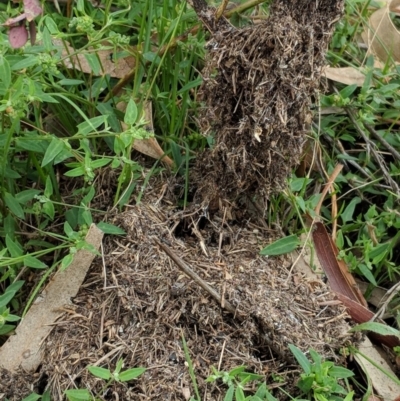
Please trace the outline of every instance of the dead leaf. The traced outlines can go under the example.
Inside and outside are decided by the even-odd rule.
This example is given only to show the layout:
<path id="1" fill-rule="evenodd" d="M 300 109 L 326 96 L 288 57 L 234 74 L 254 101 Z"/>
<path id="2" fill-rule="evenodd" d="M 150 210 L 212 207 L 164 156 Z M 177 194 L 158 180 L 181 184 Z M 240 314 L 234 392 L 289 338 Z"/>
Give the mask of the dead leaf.
<path id="1" fill-rule="evenodd" d="M 360 71 L 360 70 L 353 67 L 348 67 L 336 68 L 328 66 L 324 69 L 323 73 L 325 77 L 336 82 L 339 82 L 347 85 L 351 85 L 355 84 L 360 87 L 363 86 L 365 79 L 365 74 Z"/>
<path id="2" fill-rule="evenodd" d="M 88 74 L 99 75 L 103 75 L 107 74 L 115 78 L 122 78 L 130 73 L 133 69 L 135 65 L 135 57 L 130 55 L 122 58 L 115 58 L 115 54 L 122 52 L 122 49 L 116 49 L 108 43 L 102 44 L 105 46 L 109 46 L 109 49 L 96 50 L 92 46 L 84 50 L 85 51 L 76 50 L 66 42 L 62 43 L 61 41 L 56 40 L 52 42 L 56 45 L 59 45 L 63 47 L 62 53 L 63 63 L 66 68 L 78 70 Z M 101 67 L 100 71 L 94 71 L 85 56 L 95 54 Z"/>
<path id="3" fill-rule="evenodd" d="M 400 62 L 400 33 L 394 24 L 390 16 L 391 12 L 396 14 L 400 13 L 400 4 L 399 0 L 394 0 L 387 4 L 382 8 L 373 13 L 370 18 L 367 26 L 362 34 L 362 38 L 365 44 L 367 44 L 369 53 L 376 55 L 379 59 L 385 63 L 391 59 L 396 62 Z"/>
<path id="4" fill-rule="evenodd" d="M 365 299 L 357 286 L 353 276 L 352 276 L 343 260 L 338 260 L 338 249 L 328 234 L 324 225 L 320 222 L 315 222 L 314 228 L 312 234 L 318 258 L 325 273 L 328 279 L 330 286 L 334 292 L 341 294 L 367 308 L 367 305 Z"/>
<path id="5" fill-rule="evenodd" d="M 72 264 L 64 271 L 58 272 L 38 297 L 16 330 L 16 334 L 10 337 L 7 341 L 0 349 L 0 367 L 4 368 L 14 373 L 20 366 L 27 371 L 35 371 L 41 362 L 42 356 L 41 345 L 52 329 L 53 325 L 62 312 L 60 310 L 66 305 L 71 303 L 71 298 L 76 295 L 96 254 L 84 249 L 80 249 L 75 255 Z M 104 233 L 93 224 L 90 228 L 85 240 L 97 249 L 99 249 Z"/>
<path id="6" fill-rule="evenodd" d="M 42 13 L 42 8 L 41 8 L 39 0 L 25 0 L 23 1 L 24 7 L 24 12 L 26 16 L 27 21 L 29 22 L 31 21 Z"/>
<path id="7" fill-rule="evenodd" d="M 21 26 L 16 26 L 10 27 L 8 34 L 10 44 L 12 48 L 20 48 L 25 45 L 28 40 L 28 33 L 27 28 L 23 25 Z"/>
<path id="8" fill-rule="evenodd" d="M 365 338 L 363 342 L 357 346 L 360 353 L 355 353 L 355 358 L 366 374 L 372 384 L 378 395 L 382 397 L 384 401 L 393 401 L 400 395 L 400 385 L 390 378 L 385 372 L 388 372 L 392 377 L 396 378 L 396 375 L 388 364 L 368 338 Z M 370 361 L 373 361 L 378 367 L 374 366 Z"/>

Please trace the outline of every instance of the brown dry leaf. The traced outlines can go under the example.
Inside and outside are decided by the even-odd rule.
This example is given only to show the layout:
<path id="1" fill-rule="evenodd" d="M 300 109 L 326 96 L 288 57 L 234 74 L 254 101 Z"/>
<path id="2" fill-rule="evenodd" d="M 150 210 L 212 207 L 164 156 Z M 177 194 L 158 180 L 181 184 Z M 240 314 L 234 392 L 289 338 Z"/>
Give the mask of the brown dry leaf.
<path id="1" fill-rule="evenodd" d="M 369 52 L 377 56 L 382 62 L 387 62 L 390 58 L 396 62 L 400 62 L 400 32 L 393 23 L 390 16 L 391 11 L 396 14 L 400 12 L 400 4 L 399 0 L 394 0 L 389 2 L 382 8 L 373 13 L 370 18 L 368 25 L 362 34 L 362 38 L 364 42 L 368 46 Z"/>
<path id="2" fill-rule="evenodd" d="M 117 78 L 122 78 L 131 72 L 135 65 L 135 58 L 132 56 L 128 56 L 123 58 L 113 59 L 113 55 L 115 54 L 115 49 L 107 43 L 104 43 L 105 46 L 110 46 L 110 49 L 101 50 L 97 50 L 92 47 L 87 48 L 84 52 L 80 52 L 77 54 L 75 50 L 67 42 L 63 43 L 60 41 L 55 41 L 54 43 L 63 47 L 62 55 L 64 67 L 71 69 L 75 69 L 82 72 L 95 75 L 103 75 L 108 74 L 112 77 Z M 93 71 L 93 70 L 85 56 L 91 54 L 96 54 L 96 55 L 101 66 L 101 71 Z M 117 49 L 117 53 L 121 51 L 121 49 Z"/>
<path id="3" fill-rule="evenodd" d="M 351 85 L 355 84 L 358 86 L 363 86 L 365 79 L 365 75 L 359 70 L 355 68 L 350 67 L 335 68 L 328 66 L 324 69 L 323 73 L 325 77 L 334 81 L 342 83 L 347 85 Z"/>
<path id="4" fill-rule="evenodd" d="M 174 165 L 173 161 L 168 157 L 160 146 L 156 138 L 152 137 L 147 139 L 135 139 L 133 144 L 133 148 L 141 153 L 146 155 L 155 159 L 159 159 L 170 168 Z M 145 115 L 145 120 L 148 121 L 147 128 L 151 131 L 153 131 L 152 106 L 150 101 L 146 101 L 148 102 L 144 105 Z M 116 107 L 119 111 L 125 112 L 127 105 L 125 102 L 119 102 Z M 123 130 L 127 130 L 128 126 L 122 122 L 121 123 Z"/>
<path id="5" fill-rule="evenodd" d="M 61 308 L 71 303 L 70 299 L 76 295 L 96 254 L 86 250 L 82 249 L 77 252 L 71 265 L 64 271 L 58 272 L 49 283 L 36 300 L 16 330 L 16 334 L 10 337 L 7 341 L 0 349 L 0 368 L 4 368 L 11 372 L 15 372 L 20 366 L 26 371 L 35 371 L 41 362 L 42 356 L 42 352 L 41 347 L 44 340 L 52 330 L 52 326 L 62 313 Z M 104 233 L 93 224 L 90 228 L 86 237 L 86 241 L 97 249 L 99 249 Z"/>
<path id="6" fill-rule="evenodd" d="M 386 372 L 396 378 L 396 375 L 388 364 L 368 338 L 365 338 L 363 342 L 358 347 L 359 353 L 355 354 L 355 359 L 362 368 L 371 382 L 378 395 L 385 401 L 393 401 L 400 395 L 400 386 L 385 373 Z M 369 359 L 379 366 L 379 369 L 371 363 L 370 364 Z"/>
<path id="7" fill-rule="evenodd" d="M 316 222 L 312 234 L 318 258 L 331 286 L 332 290 L 347 297 L 349 299 L 359 303 L 365 307 L 368 307 L 365 299 L 357 286 L 353 276 L 352 276 L 343 260 L 338 260 L 338 251 L 330 236 L 328 234 L 324 225 L 320 222 Z"/>

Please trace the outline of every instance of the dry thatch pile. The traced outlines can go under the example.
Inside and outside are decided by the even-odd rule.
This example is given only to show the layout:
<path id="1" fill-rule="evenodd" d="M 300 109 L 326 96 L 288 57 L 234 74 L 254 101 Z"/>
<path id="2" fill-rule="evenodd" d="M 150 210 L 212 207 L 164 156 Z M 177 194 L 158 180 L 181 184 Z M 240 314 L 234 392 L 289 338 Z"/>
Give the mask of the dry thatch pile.
<path id="1" fill-rule="evenodd" d="M 218 25 L 208 46 L 208 55 L 201 92 L 204 103 L 200 118 L 200 122 L 203 133 L 215 136 L 215 146 L 199 157 L 193 178 L 199 188 L 196 200 L 215 208 L 221 198 L 235 203 L 242 194 L 248 197 L 255 195 L 263 202 L 271 192 L 280 190 L 285 186 L 286 178 L 299 161 L 311 120 L 310 106 L 313 96 L 319 90 L 321 69 L 325 64 L 325 56 L 335 25 L 342 12 L 343 0 L 305 0 L 299 1 L 275 0 L 271 6 L 270 17 L 263 23 L 241 29 L 229 28 L 226 23 Z M 204 19 L 209 15 L 197 8 L 199 17 Z"/>

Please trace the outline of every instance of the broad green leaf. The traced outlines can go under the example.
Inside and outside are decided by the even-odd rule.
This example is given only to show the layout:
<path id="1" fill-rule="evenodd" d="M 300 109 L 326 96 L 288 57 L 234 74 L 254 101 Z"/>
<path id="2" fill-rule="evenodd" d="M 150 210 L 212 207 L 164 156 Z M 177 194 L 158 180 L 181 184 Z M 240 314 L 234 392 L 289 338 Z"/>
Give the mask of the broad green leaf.
<path id="1" fill-rule="evenodd" d="M 306 374 L 310 374 L 311 372 L 311 363 L 299 348 L 292 344 L 289 344 L 289 348 L 292 353 Z"/>
<path id="2" fill-rule="evenodd" d="M 340 91 L 340 96 L 344 99 L 349 98 L 351 94 L 353 94 L 356 89 L 358 88 L 357 84 L 353 84 L 346 87 Z"/>
<path id="3" fill-rule="evenodd" d="M 65 145 L 63 140 L 60 139 L 55 136 L 54 135 L 44 155 L 41 166 L 43 167 L 45 166 L 54 160 L 57 155 L 63 150 Z"/>
<path id="4" fill-rule="evenodd" d="M 23 220 L 24 220 L 25 217 L 24 212 L 21 206 L 18 202 L 10 193 L 6 192 L 4 194 L 4 200 L 6 204 L 6 205 L 11 211 L 14 215 Z"/>
<path id="5" fill-rule="evenodd" d="M 66 396 L 69 401 L 88 401 L 92 399 L 91 395 L 87 389 L 73 389 L 71 390 L 66 390 L 65 393 Z"/>
<path id="6" fill-rule="evenodd" d="M 383 335 L 392 335 L 398 337 L 400 337 L 400 331 L 384 324 L 377 322 L 367 322 L 358 325 L 354 327 L 350 330 L 351 332 L 364 331 L 371 331 L 378 334 Z"/>
<path id="7" fill-rule="evenodd" d="M 45 214 L 52 220 L 54 219 L 55 215 L 55 210 L 54 205 L 51 201 L 47 201 L 42 205 L 42 209 Z"/>
<path id="8" fill-rule="evenodd" d="M 381 243 L 383 244 L 379 244 L 370 251 L 368 255 L 370 259 L 373 264 L 377 264 L 382 261 L 390 247 L 390 243 Z"/>
<path id="9" fill-rule="evenodd" d="M 6 321 L 11 322 L 15 322 L 20 320 L 21 318 L 18 316 L 11 314 L 10 314 L 6 317 Z"/>
<path id="10" fill-rule="evenodd" d="M 97 130 L 97 128 L 106 123 L 107 121 L 108 116 L 106 115 L 100 115 L 102 116 L 97 116 L 87 120 L 83 122 L 78 125 L 78 134 L 81 135 L 85 136 Z"/>
<path id="11" fill-rule="evenodd" d="M 0 308 L 3 307 L 4 307 L 14 298 L 15 294 L 15 292 L 13 291 L 9 291 L 0 296 Z"/>
<path id="12" fill-rule="evenodd" d="M 235 397 L 236 401 L 245 401 L 245 397 L 243 389 L 239 386 L 236 389 L 235 393 Z"/>
<path id="13" fill-rule="evenodd" d="M 354 197 L 346 207 L 342 214 L 341 213 L 341 218 L 344 224 L 345 223 L 353 220 L 353 216 L 356 205 L 360 203 L 361 202 L 361 198 L 357 197 Z"/>
<path id="14" fill-rule="evenodd" d="M 72 237 L 74 233 L 73 229 L 72 228 L 68 222 L 66 222 L 68 221 L 64 222 L 64 231 L 68 238 L 72 238 Z"/>
<path id="15" fill-rule="evenodd" d="M 358 267 L 363 276 L 369 280 L 374 286 L 377 286 L 377 283 L 370 269 L 364 263 L 360 263 L 359 262 Z"/>
<path id="16" fill-rule="evenodd" d="M 292 252 L 294 250 L 299 246 L 300 242 L 297 235 L 291 235 L 280 239 L 267 246 L 260 251 L 260 255 L 276 256 Z"/>
<path id="17" fill-rule="evenodd" d="M 124 119 L 125 124 L 130 125 L 136 124 L 135 123 L 136 121 L 138 116 L 138 112 L 136 104 L 133 100 L 134 99 L 130 99 L 127 106 L 125 114 Z"/>
<path id="18" fill-rule="evenodd" d="M 107 234 L 116 235 L 124 235 L 127 233 L 121 228 L 116 226 L 109 223 L 101 222 L 100 221 L 97 225 L 98 228 L 103 231 L 103 233 Z"/>
<path id="19" fill-rule="evenodd" d="M 72 177 L 76 177 L 84 175 L 85 171 L 83 166 L 81 166 L 76 168 L 75 168 L 64 173 L 65 176 Z"/>
<path id="20" fill-rule="evenodd" d="M 119 380 L 122 382 L 126 382 L 134 379 L 138 377 L 145 372 L 146 369 L 144 368 L 134 368 L 123 371 L 119 375 Z"/>
<path id="21" fill-rule="evenodd" d="M 334 366 L 329 369 L 329 375 L 333 377 L 342 379 L 344 378 L 348 378 L 354 376 L 354 373 L 348 369 L 338 366 Z"/>
<path id="22" fill-rule="evenodd" d="M 24 280 L 18 280 L 7 287 L 6 292 L 11 291 L 15 293 L 20 289 L 21 289 L 25 282 Z"/>
<path id="23" fill-rule="evenodd" d="M 90 165 L 93 170 L 107 165 L 111 162 L 111 159 L 109 158 L 102 158 L 104 159 L 99 159 L 93 160 L 90 164 Z"/>
<path id="24" fill-rule="evenodd" d="M 233 399 L 233 397 L 235 389 L 233 386 L 230 386 L 228 389 L 224 398 L 224 401 L 232 401 Z"/>
<path id="25" fill-rule="evenodd" d="M 20 61 L 16 63 L 11 65 L 11 70 L 15 71 L 25 69 L 33 66 L 37 64 L 38 63 L 38 59 L 37 55 L 31 55 L 29 56 L 24 58 Z"/>
<path id="26" fill-rule="evenodd" d="M 7 324 L 3 325 L 0 329 L 0 335 L 4 335 L 10 332 L 15 329 L 15 326 L 14 325 L 10 325 Z"/>
<path id="27" fill-rule="evenodd" d="M 25 204 L 31 200 L 37 195 L 40 194 L 41 191 L 36 189 L 28 189 L 30 190 L 25 190 L 20 192 L 15 195 L 15 199 L 21 204 Z"/>
<path id="28" fill-rule="evenodd" d="M 100 75 L 101 67 L 101 65 L 98 58 L 96 54 L 92 53 L 91 54 L 85 53 L 84 56 L 88 62 L 89 65 L 94 75 Z"/>
<path id="29" fill-rule="evenodd" d="M 112 376 L 110 371 L 107 369 L 100 367 L 92 366 L 88 366 L 88 368 L 87 368 L 91 374 L 95 376 L 105 380 L 109 380 L 111 377 Z"/>
<path id="30" fill-rule="evenodd" d="M 72 254 L 68 254 L 62 259 L 61 266 L 61 271 L 65 270 L 72 262 L 73 260 L 73 256 Z"/>
<path id="31" fill-rule="evenodd" d="M 49 267 L 38 259 L 30 255 L 26 255 L 24 258 L 24 264 L 29 267 L 33 268 L 42 269 Z"/>
<path id="32" fill-rule="evenodd" d="M 12 258 L 15 258 L 20 256 L 23 255 L 23 249 L 17 240 L 12 240 L 11 236 L 8 233 L 6 236 L 6 246 Z"/>
<path id="33" fill-rule="evenodd" d="M 53 188 L 52 181 L 50 176 L 47 176 L 46 181 L 45 187 L 44 194 L 47 198 L 50 198 L 53 194 Z"/>

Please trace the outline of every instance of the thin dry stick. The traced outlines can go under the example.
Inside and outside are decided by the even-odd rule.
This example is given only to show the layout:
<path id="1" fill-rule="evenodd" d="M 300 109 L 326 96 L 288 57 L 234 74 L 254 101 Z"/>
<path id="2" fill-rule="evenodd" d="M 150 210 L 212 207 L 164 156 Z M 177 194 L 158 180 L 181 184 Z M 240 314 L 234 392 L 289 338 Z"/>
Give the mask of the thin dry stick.
<path id="1" fill-rule="evenodd" d="M 392 155 L 396 160 L 400 161 L 400 153 L 392 146 L 372 127 L 368 124 L 364 123 L 364 125 L 374 138 L 378 140 Z"/>
<path id="2" fill-rule="evenodd" d="M 322 190 L 321 198 L 318 203 L 315 209 L 315 213 L 319 216 L 320 212 L 321 207 L 326 195 L 330 189 L 334 182 L 336 178 L 342 169 L 343 165 L 339 163 L 335 167 L 323 191 Z"/>
<path id="3" fill-rule="evenodd" d="M 180 269 L 192 279 L 202 288 L 210 294 L 217 302 L 221 303 L 221 295 L 202 279 L 181 259 L 167 246 L 161 242 L 155 239 L 156 244 L 160 246 L 165 252 L 176 264 Z M 231 303 L 226 300 L 224 300 L 223 308 L 233 314 L 237 317 L 238 311 Z"/>

